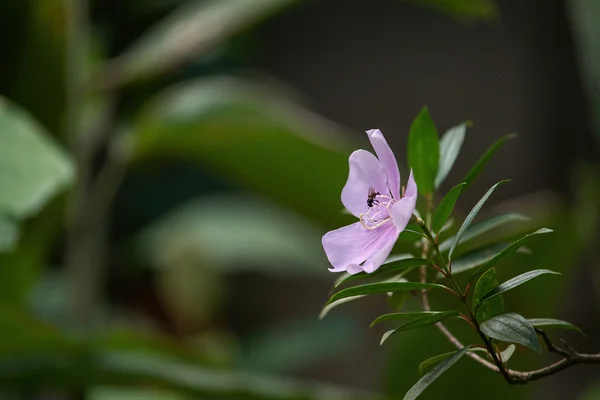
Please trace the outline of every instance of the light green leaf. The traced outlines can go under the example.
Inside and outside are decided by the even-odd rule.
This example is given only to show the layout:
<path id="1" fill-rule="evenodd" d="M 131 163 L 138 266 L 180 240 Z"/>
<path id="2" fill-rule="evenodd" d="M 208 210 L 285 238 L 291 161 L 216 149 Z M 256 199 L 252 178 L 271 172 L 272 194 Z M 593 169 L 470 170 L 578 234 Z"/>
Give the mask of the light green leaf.
<path id="1" fill-rule="evenodd" d="M 452 254 L 456 246 L 460 243 L 462 236 L 463 236 L 473 220 L 477 215 L 482 207 L 495 189 L 499 185 L 508 181 L 500 181 L 491 187 L 484 195 L 467 216 L 461 227 L 456 235 L 451 247 L 448 255 L 448 259 L 452 259 Z"/>
<path id="2" fill-rule="evenodd" d="M 486 335 L 497 340 L 510 343 L 516 343 L 532 349 L 537 352 L 541 352 L 541 347 L 536 332 L 530 323 L 521 315 L 514 313 L 504 313 L 491 318 L 480 325 L 481 331 Z"/>
<path id="3" fill-rule="evenodd" d="M 466 346 L 451 356 L 440 362 L 429 372 L 420 379 L 407 393 L 404 398 L 404 400 L 414 400 L 430 385 L 446 371 L 452 366 L 463 356 L 468 352 L 471 346 Z"/>
<path id="4" fill-rule="evenodd" d="M 467 185 L 465 188 L 469 187 L 482 171 L 487 164 L 498 149 L 502 147 L 505 142 L 518 136 L 514 133 L 512 134 L 506 135 L 497 140 L 484 154 L 471 169 L 467 174 L 461 181 L 466 183 Z"/>
<path id="5" fill-rule="evenodd" d="M 314 219 L 322 224 L 337 226 L 347 219 L 337 211 L 341 188 L 333 182 L 345 183 L 348 172 L 348 152 L 337 149 L 340 129 L 328 121 L 291 102 L 288 96 L 270 86 L 235 78 L 208 78 L 185 82 L 158 94 L 145 106 L 132 124 L 129 135 L 123 137 L 123 146 L 132 146 L 134 162 L 148 161 L 154 158 L 175 157 L 194 162 L 211 172 L 215 179 L 223 179 L 258 193 Z M 283 190 L 275 190 L 273 182 L 294 182 Z"/>
<path id="6" fill-rule="evenodd" d="M 465 231 L 461 239 L 461 243 L 465 243 L 471 239 L 476 238 L 500 226 L 508 223 L 529 220 L 529 218 L 520 214 L 514 213 L 504 213 L 502 214 L 495 215 L 472 225 Z M 449 250 L 453 245 L 455 241 L 455 237 L 452 237 L 440 243 L 439 247 L 442 252 Z"/>
<path id="7" fill-rule="evenodd" d="M 347 297 L 346 298 L 336 301 L 335 302 L 326 304 L 322 309 L 319 315 L 319 319 L 323 319 L 332 309 L 338 306 L 367 296 L 368 295 L 359 295 L 355 296 Z"/>
<path id="8" fill-rule="evenodd" d="M 522 238 L 514 242 L 476 270 L 476 272 L 472 274 L 469 280 L 471 282 L 480 274 L 485 272 L 491 268 L 497 265 L 516 252 L 525 242 L 531 238 L 536 235 L 541 234 L 551 233 L 552 230 L 545 228 L 541 228 L 534 232 L 525 236 Z"/>
<path id="9" fill-rule="evenodd" d="M 8 251 L 13 250 L 18 241 L 19 237 L 19 227 L 17 223 L 12 219 L 7 217 L 3 218 L 0 215 L 0 252 L 4 252 Z"/>
<path id="10" fill-rule="evenodd" d="M 437 129 L 428 111 L 427 107 L 424 107 L 414 120 L 409 131 L 407 160 L 413 171 L 414 176 L 419 192 L 425 194 L 434 192 L 434 183 L 438 168 L 439 157 L 440 153 Z"/>
<path id="11" fill-rule="evenodd" d="M 505 292 L 510 290 L 524 283 L 541 275 L 546 274 L 551 274 L 560 275 L 560 273 L 545 269 L 539 269 L 522 274 L 507 281 L 496 287 L 483 296 L 477 303 L 475 301 L 476 308 L 481 306 L 484 303 L 491 300 Z M 486 274 L 494 270 L 492 267 Z"/>
<path id="12" fill-rule="evenodd" d="M 29 217 L 37 213 L 47 202 L 65 188 L 72 180 L 74 176 L 74 169 L 71 159 L 66 152 L 59 148 L 43 127 L 36 122 L 29 114 L 7 100 L 0 97 L 0 189 L 0 215 L 6 215 L 17 218 Z"/>
<path id="13" fill-rule="evenodd" d="M 450 129 L 443 135 L 439 143 L 440 149 L 440 156 L 438 169 L 435 181 L 435 189 L 437 190 L 441 184 L 445 179 L 453 166 L 463 143 L 468 123 L 463 123 Z"/>
<path id="14" fill-rule="evenodd" d="M 392 260 L 388 261 L 375 271 L 369 274 L 364 272 L 362 272 L 352 275 L 348 274 L 343 276 L 335 282 L 334 287 L 337 287 L 344 283 L 351 281 L 382 276 L 388 277 L 390 274 L 400 272 L 423 265 L 428 265 L 433 264 L 431 260 L 416 258 L 405 258 L 397 260 Z"/>
<path id="15" fill-rule="evenodd" d="M 510 344 L 505 350 L 501 352 L 501 358 L 503 363 L 507 363 L 510 359 L 514 353 L 515 349 L 516 351 L 516 347 L 514 344 Z"/>
<path id="16" fill-rule="evenodd" d="M 427 372 L 433 367 L 442 361 L 453 355 L 457 353 L 457 351 L 454 351 L 440 354 L 425 360 L 419 366 L 419 375 L 423 375 Z M 487 349 L 479 347 L 475 348 L 471 348 L 467 351 L 472 352 L 479 352 L 487 354 Z M 513 346 L 515 345 L 510 345 Z"/>
<path id="17" fill-rule="evenodd" d="M 489 319 L 504 312 L 504 304 L 503 297 L 500 295 L 494 298 L 480 307 L 478 309 L 478 304 L 482 303 L 485 295 L 498 287 L 498 282 L 496 277 L 496 273 L 494 267 L 480 277 L 475 287 L 473 294 L 473 306 L 476 311 L 476 317 L 478 321 L 484 321 Z"/>
<path id="18" fill-rule="evenodd" d="M 433 216 L 431 228 L 434 233 L 439 233 L 450 216 L 453 210 L 461 191 L 465 184 L 461 183 L 450 190 L 443 199 L 442 199 Z"/>
<path id="19" fill-rule="evenodd" d="M 568 322 L 556 319 L 546 318 L 536 318 L 534 319 L 528 319 L 528 321 L 533 327 L 538 328 L 545 328 L 549 327 L 556 328 L 561 328 L 571 330 L 575 330 L 583 334 L 582 330 L 576 326 Z"/>
<path id="20" fill-rule="evenodd" d="M 384 321 L 397 321 L 414 320 L 412 322 L 419 320 L 425 325 L 419 325 L 418 327 L 432 324 L 446 318 L 457 316 L 461 313 L 455 309 L 450 311 L 431 311 L 409 312 L 404 312 L 385 314 L 378 317 L 371 323 L 370 328 L 377 324 Z"/>
<path id="21" fill-rule="evenodd" d="M 399 332 L 404 331 L 426 327 L 434 324 L 445 319 L 458 316 L 460 312 L 456 310 L 451 311 L 435 312 L 429 312 L 422 316 L 405 323 L 394 329 L 386 332 L 381 338 L 380 345 L 381 345 L 391 336 Z M 394 314 L 387 314 L 379 317 L 371 323 L 371 327 L 380 322 L 388 320 L 401 320 L 405 318 L 405 313 L 398 313 Z M 418 313 L 409 313 L 413 315 Z"/>
<path id="22" fill-rule="evenodd" d="M 109 63 L 101 78 L 101 86 L 112 87 L 162 75 L 195 60 L 201 55 L 205 56 L 233 37 L 286 7 L 297 0 L 262 0 L 258 2 L 249 2 L 245 0 L 208 0 L 204 1 L 190 1 L 186 2 L 153 27 L 119 57 Z"/>
<path id="23" fill-rule="evenodd" d="M 325 305 L 331 304 L 345 298 L 360 295 L 366 295 L 380 293 L 410 291 L 424 289 L 431 289 L 446 288 L 445 286 L 438 284 L 414 282 L 386 282 L 382 283 L 376 283 L 363 285 L 344 289 L 334 294 Z"/>

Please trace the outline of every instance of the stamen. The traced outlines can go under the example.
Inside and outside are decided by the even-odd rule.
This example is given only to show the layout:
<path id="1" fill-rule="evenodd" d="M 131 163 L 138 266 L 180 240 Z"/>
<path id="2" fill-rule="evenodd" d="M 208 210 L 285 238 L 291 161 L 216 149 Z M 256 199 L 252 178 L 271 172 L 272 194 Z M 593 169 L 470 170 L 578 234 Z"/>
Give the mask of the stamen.
<path id="1" fill-rule="evenodd" d="M 386 223 L 391 220 L 391 217 L 384 220 L 372 226 L 370 226 L 366 225 L 363 219 L 363 215 L 362 212 L 359 216 L 359 220 L 361 224 L 365 229 L 369 230 L 373 230 L 378 228 Z"/>

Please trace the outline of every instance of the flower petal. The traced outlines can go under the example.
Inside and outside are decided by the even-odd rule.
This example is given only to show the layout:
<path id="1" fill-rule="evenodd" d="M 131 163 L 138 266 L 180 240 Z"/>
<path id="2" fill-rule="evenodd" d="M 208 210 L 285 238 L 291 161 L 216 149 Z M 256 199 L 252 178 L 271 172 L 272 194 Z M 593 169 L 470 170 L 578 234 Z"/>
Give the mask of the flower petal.
<path id="1" fill-rule="evenodd" d="M 351 212 L 354 216 L 359 217 L 361 213 L 367 212 L 368 208 L 366 203 L 370 187 L 372 187 L 378 192 L 385 195 L 389 190 L 387 182 L 387 176 L 384 168 L 377 158 L 371 153 L 365 150 L 357 150 L 350 155 L 349 162 L 350 167 L 348 179 L 342 191 L 341 200 L 346 209 Z"/>
<path id="2" fill-rule="evenodd" d="M 365 273 L 371 273 L 378 269 L 385 261 L 389 255 L 392 250 L 397 239 L 400 233 L 399 231 L 396 231 L 395 236 L 390 235 L 389 240 L 390 238 L 389 244 L 382 248 L 381 250 L 365 261 L 361 268 Z"/>
<path id="3" fill-rule="evenodd" d="M 411 170 L 404 197 L 392 206 L 391 213 L 393 219 L 397 229 L 400 232 L 404 230 L 409 221 L 412 216 L 416 206 L 417 196 L 417 187 Z"/>
<path id="4" fill-rule="evenodd" d="M 387 143 L 382 133 L 379 129 L 373 129 L 366 132 L 379 160 L 383 166 L 386 172 L 389 186 L 392 196 L 396 199 L 400 199 L 400 175 L 396 159 L 393 152 Z"/>
<path id="5" fill-rule="evenodd" d="M 329 270 L 333 272 L 340 272 L 348 270 L 349 273 L 356 273 L 361 271 L 349 266 L 353 264 L 357 266 L 366 260 L 370 259 L 395 242 L 399 233 L 396 228 L 395 224 L 390 221 L 377 229 L 369 230 L 365 229 L 359 222 L 329 232 L 323 236 L 322 243 L 328 259 L 332 266 Z M 372 259 L 374 268 L 379 258 Z"/>

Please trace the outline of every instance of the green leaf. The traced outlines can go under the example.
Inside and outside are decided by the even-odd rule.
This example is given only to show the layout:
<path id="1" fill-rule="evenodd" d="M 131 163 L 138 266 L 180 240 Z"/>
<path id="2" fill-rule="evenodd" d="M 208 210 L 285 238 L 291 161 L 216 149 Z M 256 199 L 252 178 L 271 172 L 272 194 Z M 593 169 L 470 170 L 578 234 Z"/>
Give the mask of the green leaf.
<path id="1" fill-rule="evenodd" d="M 347 219 L 337 211 L 340 196 L 339 187 L 332 182 L 345 182 L 348 172 L 348 153 L 338 148 L 338 138 L 342 131 L 324 119 L 291 102 L 285 93 L 268 85 L 241 79 L 220 77 L 192 80 L 166 90 L 153 97 L 133 122 L 128 135 L 122 137 L 124 146 L 132 146 L 134 163 L 149 162 L 153 160 L 174 157 L 195 163 L 210 172 L 214 179 L 223 180 L 260 194 L 301 213 L 322 224 L 337 226 Z M 273 182 L 294 182 L 283 190 L 274 190 Z M 315 192 L 319 198 L 315 202 Z"/>
<path id="2" fill-rule="evenodd" d="M 533 327 L 538 328 L 547 328 L 547 327 L 568 329 L 569 330 L 575 330 L 583 334 L 583 331 L 578 327 L 568 322 L 556 319 L 546 318 L 537 318 L 533 319 L 528 319 L 528 321 Z"/>
<path id="3" fill-rule="evenodd" d="M 453 210 L 460 193 L 465 184 L 461 183 L 450 190 L 446 195 L 441 201 L 434 214 L 432 220 L 432 224 L 431 228 L 434 233 L 439 233 L 450 216 Z"/>
<path id="4" fill-rule="evenodd" d="M 353 301 L 367 296 L 365 295 L 359 295 L 355 296 L 347 297 L 345 298 L 325 305 L 321 311 L 319 315 L 319 319 L 322 319 L 334 308 L 345 303 Z"/>
<path id="5" fill-rule="evenodd" d="M 19 237 L 19 227 L 17 223 L 10 218 L 4 218 L 0 216 L 0 252 L 3 252 L 13 250 L 18 241 Z"/>
<path id="6" fill-rule="evenodd" d="M 402 259 L 390 259 L 375 271 L 369 274 L 364 272 L 362 272 L 352 275 L 348 274 L 341 277 L 335 282 L 334 287 L 338 287 L 342 284 L 350 281 L 357 280 L 385 275 L 386 277 L 390 274 L 399 272 L 414 268 L 423 265 L 431 265 L 433 261 L 419 258 L 404 258 Z"/>
<path id="7" fill-rule="evenodd" d="M 472 225 L 465 231 L 461 239 L 461 243 L 465 243 L 471 239 L 476 238 L 500 226 L 511 222 L 524 221 L 530 220 L 529 218 L 520 214 L 514 213 L 505 213 L 501 214 L 495 215 Z M 455 241 L 455 237 L 452 237 L 440 243 L 439 247 L 442 252 L 449 250 L 453 245 Z"/>
<path id="8" fill-rule="evenodd" d="M 450 311 L 431 311 L 409 312 L 405 312 L 385 314 L 380 316 L 373 321 L 370 326 L 371 327 L 383 321 L 394 321 L 398 320 L 402 321 L 407 320 L 414 320 L 413 323 L 417 320 L 423 320 L 424 326 L 432 324 L 446 318 L 457 316 L 461 313 L 455 309 Z"/>
<path id="9" fill-rule="evenodd" d="M 504 304 L 503 297 L 499 295 L 477 309 L 478 304 L 482 302 L 486 294 L 494 290 L 498 287 L 498 282 L 496 277 L 496 273 L 494 267 L 480 277 L 475 287 L 473 294 L 473 306 L 476 311 L 476 317 L 478 321 L 484 321 L 489 319 L 504 312 Z"/>
<path id="10" fill-rule="evenodd" d="M 122 55 L 110 62 L 101 77 L 103 86 L 112 87 L 134 81 L 147 79 L 162 75 L 193 61 L 210 52 L 214 52 L 217 48 L 230 39 L 290 5 L 297 0 L 263 0 L 259 2 L 250 2 L 243 0 L 208 0 L 186 2 L 149 30 Z"/>
<path id="11" fill-rule="evenodd" d="M 457 316 L 461 313 L 455 309 L 451 311 L 435 312 L 430 312 L 422 316 L 403 324 L 396 328 L 385 333 L 381 338 L 380 345 L 381 345 L 391 336 L 399 332 L 404 331 L 426 327 L 448 318 Z M 405 318 L 404 314 L 419 314 L 417 313 L 398 313 L 394 314 L 387 314 L 379 317 L 371 323 L 371 327 L 380 322 L 388 320 L 401 320 Z"/>
<path id="12" fill-rule="evenodd" d="M 499 253 L 494 256 L 493 258 L 477 269 L 475 273 L 473 273 L 469 279 L 470 283 L 480 274 L 485 272 L 491 268 L 497 265 L 516 252 L 525 242 L 531 238 L 536 235 L 541 234 L 551 233 L 553 231 L 547 228 L 546 228 L 542 228 L 532 233 L 527 235 L 511 244 Z"/>
<path id="13" fill-rule="evenodd" d="M 491 22 L 497 20 L 500 14 L 497 4 L 492 0 L 406 0 L 408 1 L 443 13 L 451 17 L 461 23 L 470 23 L 481 20 Z"/>
<path id="14" fill-rule="evenodd" d="M 514 353 L 515 349 L 516 351 L 516 347 L 514 344 L 510 344 L 505 350 L 501 352 L 501 358 L 503 363 L 504 363 L 508 362 Z"/>
<path id="15" fill-rule="evenodd" d="M 419 374 L 422 375 L 429 371 L 429 370 L 440 362 L 457 353 L 457 351 L 453 351 L 434 356 L 422 362 L 419 366 Z M 471 348 L 467 351 L 472 352 L 479 352 L 487 354 L 487 349 L 479 347 L 475 348 Z M 515 345 L 510 345 L 513 346 Z"/>
<path id="16" fill-rule="evenodd" d="M 362 285 L 341 290 L 333 295 L 326 304 L 327 305 L 348 297 L 360 295 L 366 295 L 380 293 L 410 291 L 424 289 L 446 288 L 445 286 L 438 284 L 414 282 L 394 282 L 392 283 L 386 282 L 384 283 L 375 283 Z"/>
<path id="17" fill-rule="evenodd" d="M 74 176 L 74 169 L 71 159 L 66 152 L 59 148 L 43 127 L 36 122 L 29 114 L 7 100 L 0 97 L 0 189 L 0 216 L 5 215 L 17 218 L 29 217 L 35 214 L 52 198 L 65 188 L 72 180 Z"/>
<path id="18" fill-rule="evenodd" d="M 491 300 L 505 292 L 510 290 L 524 283 L 541 275 L 546 274 L 551 274 L 560 275 L 560 273 L 545 269 L 538 269 L 540 270 L 535 270 L 522 274 L 507 281 L 496 287 L 483 296 L 479 302 L 475 303 L 476 308 L 481 306 L 484 303 Z M 494 270 L 492 267 L 488 272 Z"/>
<path id="19" fill-rule="evenodd" d="M 450 249 L 448 256 L 449 261 L 452 257 L 452 254 L 456 246 L 460 243 L 462 236 L 463 236 L 473 220 L 477 215 L 482 207 L 495 189 L 499 185 L 508 181 L 500 181 L 491 187 L 480 200 L 470 212 L 467 216 L 461 227 L 456 235 L 453 243 Z"/>
<path id="20" fill-rule="evenodd" d="M 500 341 L 519 344 L 532 349 L 537 352 L 541 352 L 541 347 L 536 332 L 530 323 L 521 315 L 514 313 L 504 313 L 491 318 L 480 325 L 481 331 L 488 336 L 492 338 Z"/>
<path id="21" fill-rule="evenodd" d="M 469 187 L 482 171 L 496 151 L 503 146 L 505 142 L 518 136 L 514 133 L 512 134 L 506 135 L 497 140 L 484 154 L 471 169 L 467 174 L 461 181 L 464 182 L 468 185 L 465 188 Z"/>
<path id="22" fill-rule="evenodd" d="M 432 193 L 434 190 L 434 183 L 438 168 L 439 156 L 440 154 L 437 129 L 428 111 L 427 107 L 424 107 L 414 120 L 409 131 L 407 160 L 412 169 L 417 186 L 420 192 L 424 194 Z"/>
<path id="23" fill-rule="evenodd" d="M 439 143 L 440 149 L 439 165 L 435 181 L 435 189 L 437 190 L 447 176 L 455 162 L 464 140 L 466 130 L 468 123 L 463 123 L 450 129 L 443 135 Z"/>
<path id="24" fill-rule="evenodd" d="M 510 244 L 506 243 L 496 243 L 460 256 L 459 258 L 452 260 L 452 270 L 453 274 L 461 273 L 475 268 L 483 264 L 493 258 L 497 254 L 506 248 Z M 442 274 L 438 274 L 438 279 L 442 279 L 444 277 Z"/>
<path id="25" fill-rule="evenodd" d="M 405 302 L 409 294 L 408 292 L 395 292 L 397 293 L 392 293 L 388 295 L 387 303 L 392 309 L 396 311 L 400 311 L 402 309 Z"/>
<path id="26" fill-rule="evenodd" d="M 463 348 L 451 356 L 439 363 L 429 372 L 420 379 L 407 393 L 404 398 L 404 400 L 414 400 L 432 383 L 459 360 L 463 356 L 469 351 L 470 345 Z"/>

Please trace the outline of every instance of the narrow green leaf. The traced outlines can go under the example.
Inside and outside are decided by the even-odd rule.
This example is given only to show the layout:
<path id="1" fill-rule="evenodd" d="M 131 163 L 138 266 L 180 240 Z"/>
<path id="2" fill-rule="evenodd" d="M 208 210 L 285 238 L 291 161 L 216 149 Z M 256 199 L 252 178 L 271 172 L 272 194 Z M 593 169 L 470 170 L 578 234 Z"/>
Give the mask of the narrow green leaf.
<path id="1" fill-rule="evenodd" d="M 463 348 L 448 358 L 439 363 L 429 372 L 420 379 L 407 393 L 404 398 L 404 400 L 414 400 L 432 383 L 459 360 L 470 349 L 470 345 Z"/>
<path id="2" fill-rule="evenodd" d="M 468 123 L 466 122 L 457 126 L 450 128 L 442 137 L 439 143 L 440 149 L 439 165 L 435 181 L 435 189 L 437 190 L 441 184 L 445 179 L 453 166 L 463 143 Z"/>
<path id="3" fill-rule="evenodd" d="M 409 294 L 408 292 L 398 292 L 394 293 L 390 293 L 388 296 L 387 302 L 392 309 L 398 312 L 402 309 L 405 302 Z"/>
<path id="4" fill-rule="evenodd" d="M 449 317 L 457 316 L 461 313 L 455 309 L 450 311 L 432 311 L 410 312 L 404 312 L 385 314 L 378 317 L 371 323 L 370 328 L 377 324 L 384 321 L 400 320 L 401 321 L 408 320 L 427 319 L 435 321 L 427 324 L 428 325 Z"/>
<path id="5" fill-rule="evenodd" d="M 446 195 L 441 201 L 434 214 L 432 220 L 432 224 L 431 228 L 434 233 L 438 234 L 450 216 L 453 210 L 461 191 L 465 184 L 461 183 L 450 190 Z"/>
<path id="6" fill-rule="evenodd" d="M 505 292 L 510 290 L 524 283 L 541 275 L 547 274 L 551 274 L 560 275 L 560 273 L 545 269 L 540 269 L 538 270 L 530 271 L 513 278 L 496 287 L 485 295 L 481 299 L 476 305 L 476 307 L 480 307 L 484 303 L 491 300 Z M 495 270 L 492 267 L 488 272 Z"/>
<path id="7" fill-rule="evenodd" d="M 475 268 L 483 264 L 493 258 L 497 254 L 506 248 L 510 244 L 506 243 L 497 243 L 490 245 L 463 255 L 456 259 L 452 260 L 452 271 L 455 275 Z M 438 279 L 444 278 L 442 274 L 438 274 Z"/>
<path id="8" fill-rule="evenodd" d="M 440 362 L 457 353 L 457 351 L 453 351 L 441 354 L 440 354 L 425 360 L 419 366 L 419 375 L 423 375 Z M 471 348 L 467 351 L 472 352 L 479 352 L 487 354 L 487 350 L 480 347 Z M 513 346 L 515 345 L 510 345 Z"/>
<path id="9" fill-rule="evenodd" d="M 457 316 L 461 313 L 456 310 L 452 310 L 452 311 L 436 312 L 428 314 L 405 323 L 394 329 L 386 332 L 382 337 L 380 343 L 381 345 L 391 336 L 399 332 L 426 327 L 448 318 Z M 404 319 L 403 313 L 399 313 L 395 314 L 387 314 L 381 316 L 372 322 L 371 327 L 379 322 L 387 320 L 399 320 Z"/>
<path id="10" fill-rule="evenodd" d="M 536 332 L 530 323 L 521 315 L 514 313 L 505 313 L 496 316 L 482 323 L 480 327 L 482 332 L 488 336 L 497 340 L 510 343 L 516 343 L 532 349 L 537 352 L 541 352 L 541 347 Z"/>
<path id="11" fill-rule="evenodd" d="M 471 276 L 468 281 L 472 282 L 480 274 L 485 272 L 491 268 L 497 265 L 503 261 L 508 257 L 513 254 L 528 240 L 532 237 L 539 234 L 551 233 L 552 230 L 545 228 L 541 228 L 534 232 L 525 236 L 522 238 L 514 242 L 476 270 Z"/>
<path id="12" fill-rule="evenodd" d="M 345 298 L 354 296 L 381 293 L 396 292 L 417 290 L 424 289 L 428 289 L 445 288 L 445 286 L 438 284 L 414 282 L 386 282 L 382 283 L 367 284 L 344 289 L 334 294 L 325 305 L 327 305 Z"/>
<path id="13" fill-rule="evenodd" d="M 448 259 L 451 259 L 453 252 L 455 248 L 460 242 L 462 237 L 466 231 L 469 227 L 471 223 L 485 203 L 497 186 L 508 181 L 504 180 L 497 183 L 490 188 L 470 212 L 467 216 L 461 227 L 455 237 L 455 239 L 451 247 L 448 255 Z"/>
<path id="14" fill-rule="evenodd" d="M 468 185 L 466 187 L 470 186 L 490 160 L 497 150 L 502 147 L 506 141 L 517 137 L 517 133 L 506 135 L 497 140 L 483 155 L 476 163 L 462 180 Z"/>
<path id="15" fill-rule="evenodd" d="M 356 295 L 358 296 L 347 297 L 341 300 L 325 305 L 319 315 L 319 319 L 323 319 L 332 309 L 342 304 L 359 299 L 360 298 L 366 297 L 366 295 Z"/>
<path id="16" fill-rule="evenodd" d="M 440 153 L 437 129 L 428 111 L 427 107 L 424 107 L 414 120 L 409 131 L 407 160 L 413 171 L 414 177 L 420 192 L 425 194 L 434 192 L 434 183 L 438 169 L 439 155 Z"/>
<path id="17" fill-rule="evenodd" d="M 510 344 L 505 350 L 501 352 L 502 363 L 503 362 L 504 363 L 508 362 L 514 353 L 516 347 L 514 344 Z"/>
<path id="18" fill-rule="evenodd" d="M 334 285 L 336 288 L 342 284 L 350 281 L 381 276 L 389 276 L 389 274 L 399 272 L 423 265 L 428 265 L 433 264 L 431 260 L 416 258 L 405 258 L 396 260 L 388 261 L 375 271 L 369 274 L 364 272 L 361 272 L 353 275 L 347 274 L 339 278 Z"/>
<path id="19" fill-rule="evenodd" d="M 536 318 L 534 319 L 528 319 L 528 321 L 532 326 L 536 328 L 540 328 L 553 327 L 566 329 L 571 330 L 575 330 L 583 334 L 584 334 L 582 330 L 578 327 L 568 322 L 556 319 L 546 318 Z"/>
<path id="20" fill-rule="evenodd" d="M 489 319 L 504 312 L 504 304 L 503 297 L 500 295 L 494 298 L 477 309 L 477 305 L 481 303 L 486 294 L 494 290 L 498 287 L 498 282 L 496 277 L 496 273 L 494 267 L 484 274 L 482 274 L 475 287 L 473 294 L 473 306 L 476 311 L 476 317 L 478 321 L 484 321 Z"/>
<path id="21" fill-rule="evenodd" d="M 462 243 L 466 242 L 473 238 L 479 237 L 484 234 L 495 229 L 499 226 L 512 222 L 523 221 L 529 220 L 529 218 L 520 214 L 514 213 L 505 213 L 501 214 L 495 215 L 472 225 L 465 231 L 461 239 Z M 440 244 L 439 247 L 442 252 L 449 250 L 455 242 L 455 237 L 451 237 Z"/>

